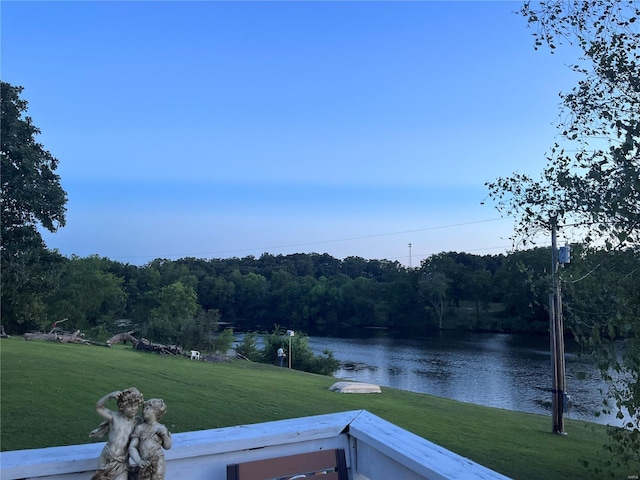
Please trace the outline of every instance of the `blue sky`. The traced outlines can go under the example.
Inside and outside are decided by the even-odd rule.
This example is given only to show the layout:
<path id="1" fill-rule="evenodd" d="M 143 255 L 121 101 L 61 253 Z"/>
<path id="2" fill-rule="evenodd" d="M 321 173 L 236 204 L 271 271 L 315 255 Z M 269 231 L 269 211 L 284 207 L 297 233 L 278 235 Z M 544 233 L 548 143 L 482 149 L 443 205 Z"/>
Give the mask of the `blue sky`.
<path id="1" fill-rule="evenodd" d="M 555 139 L 560 91 L 568 91 L 576 80 L 566 65 L 573 60 L 533 49 L 533 41 L 525 19 L 515 14 L 520 2 L 239 2 L 12 2 L 1 2 L 2 80 L 23 86 L 29 114 L 42 133 L 37 139 L 61 162 L 58 171 L 68 195 L 67 225 L 56 233 L 43 235 L 48 245 L 66 255 L 95 254 L 138 265 L 156 258 L 220 257 L 307 252 L 395 260 L 415 266 L 430 254 L 451 250 L 494 255 L 510 248 L 513 222 L 500 216 L 490 202 L 480 205 L 488 193 L 483 183 L 516 171 L 535 174 L 543 169 L 545 152 Z"/>

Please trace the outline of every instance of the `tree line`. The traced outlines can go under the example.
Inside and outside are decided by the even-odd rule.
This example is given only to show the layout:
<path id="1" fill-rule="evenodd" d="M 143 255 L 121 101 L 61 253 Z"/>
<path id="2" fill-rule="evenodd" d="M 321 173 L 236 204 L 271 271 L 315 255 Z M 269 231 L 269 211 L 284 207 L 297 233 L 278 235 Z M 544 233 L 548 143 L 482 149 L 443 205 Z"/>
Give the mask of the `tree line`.
<path id="1" fill-rule="evenodd" d="M 396 261 L 368 259 L 354 256 L 339 260 L 327 254 L 305 253 L 222 259 L 183 258 L 178 260 L 156 259 L 140 267 L 97 256 L 66 257 L 49 250 L 46 265 L 40 265 L 40 274 L 47 287 L 28 293 L 28 305 L 37 305 L 34 315 L 4 313 L 2 322 L 9 333 L 49 329 L 53 323 L 65 320 L 67 329 L 80 329 L 98 339 L 131 329 L 153 341 L 181 344 L 189 348 L 205 348 L 220 328 L 232 327 L 236 331 L 271 331 L 275 325 L 312 334 L 338 334 L 360 329 L 389 329 L 404 335 L 425 335 L 440 329 L 538 333 L 547 333 L 551 261 L 550 248 L 541 247 L 507 254 L 483 255 L 455 252 L 443 252 L 426 258 L 418 268 L 408 268 Z M 593 316 L 632 314 L 638 303 L 639 257 L 634 251 L 584 251 L 574 245 L 573 260 L 561 270 L 569 328 L 583 335 Z M 624 329 L 601 333 L 624 336 Z M 8 298 L 10 305 L 22 300 Z"/>

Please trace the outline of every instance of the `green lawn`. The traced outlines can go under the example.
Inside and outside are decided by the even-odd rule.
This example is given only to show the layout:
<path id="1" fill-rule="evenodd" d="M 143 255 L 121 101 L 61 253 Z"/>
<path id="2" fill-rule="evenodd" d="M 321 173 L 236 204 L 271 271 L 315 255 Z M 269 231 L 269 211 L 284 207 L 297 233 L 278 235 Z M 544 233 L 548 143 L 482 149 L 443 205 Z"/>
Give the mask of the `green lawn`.
<path id="1" fill-rule="evenodd" d="M 365 409 L 418 435 L 513 478 L 532 480 L 594 478 L 581 464 L 586 458 L 592 463 L 603 453 L 602 445 L 608 440 L 603 426 L 568 420 L 566 437 L 551 434 L 551 418 L 484 407 L 384 387 L 382 394 L 359 395 L 334 393 L 327 390 L 337 379 L 269 366 L 241 361 L 214 364 L 135 351 L 129 346 L 102 347 L 32 341 L 13 338 L 0 340 L 0 438 L 2 451 L 88 443 L 88 432 L 97 426 L 101 420 L 94 410 L 95 401 L 108 392 L 135 386 L 143 392 L 146 398 L 159 397 L 164 399 L 169 409 L 163 421 L 173 433 L 359 409 Z M 640 473 L 640 464 L 629 470 L 613 472 L 614 478 L 624 479 Z"/>

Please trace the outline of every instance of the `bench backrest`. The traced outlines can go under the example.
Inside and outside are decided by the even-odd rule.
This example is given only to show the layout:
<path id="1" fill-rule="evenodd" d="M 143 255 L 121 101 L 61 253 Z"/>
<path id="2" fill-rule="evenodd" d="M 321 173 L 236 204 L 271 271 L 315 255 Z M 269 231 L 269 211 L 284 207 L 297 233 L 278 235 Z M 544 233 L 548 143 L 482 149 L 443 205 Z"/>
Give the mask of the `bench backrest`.
<path id="1" fill-rule="evenodd" d="M 294 455 L 247 462 L 227 466 L 227 480 L 287 480 L 293 477 L 299 478 L 312 477 L 316 475 L 321 475 L 322 480 L 348 480 L 345 451 L 344 449 L 334 449 Z"/>

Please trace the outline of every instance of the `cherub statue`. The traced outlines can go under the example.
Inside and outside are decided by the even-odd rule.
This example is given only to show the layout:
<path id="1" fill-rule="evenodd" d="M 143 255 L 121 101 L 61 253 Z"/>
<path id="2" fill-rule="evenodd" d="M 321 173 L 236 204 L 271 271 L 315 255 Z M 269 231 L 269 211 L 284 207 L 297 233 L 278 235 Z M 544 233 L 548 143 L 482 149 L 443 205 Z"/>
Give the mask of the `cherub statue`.
<path id="1" fill-rule="evenodd" d="M 108 440 L 98 460 L 98 469 L 91 480 L 127 480 L 129 472 L 129 454 L 128 449 L 131 435 L 140 419 L 135 415 L 143 401 L 143 396 L 134 386 L 123 391 L 115 391 L 106 395 L 96 403 L 96 412 L 106 420 L 96 429 L 91 432 L 90 436 L 103 436 L 108 432 Z M 119 411 L 112 411 L 103 406 L 111 399 L 116 399 Z"/>
<path id="2" fill-rule="evenodd" d="M 158 422 L 166 412 L 166 406 L 162 399 L 151 399 L 144 402 L 143 413 L 144 423 L 139 424 L 134 430 L 129 446 L 129 455 L 134 464 L 138 467 L 136 480 L 165 480 L 165 461 L 162 449 L 170 449 L 172 445 L 171 435 L 165 426 Z"/>

